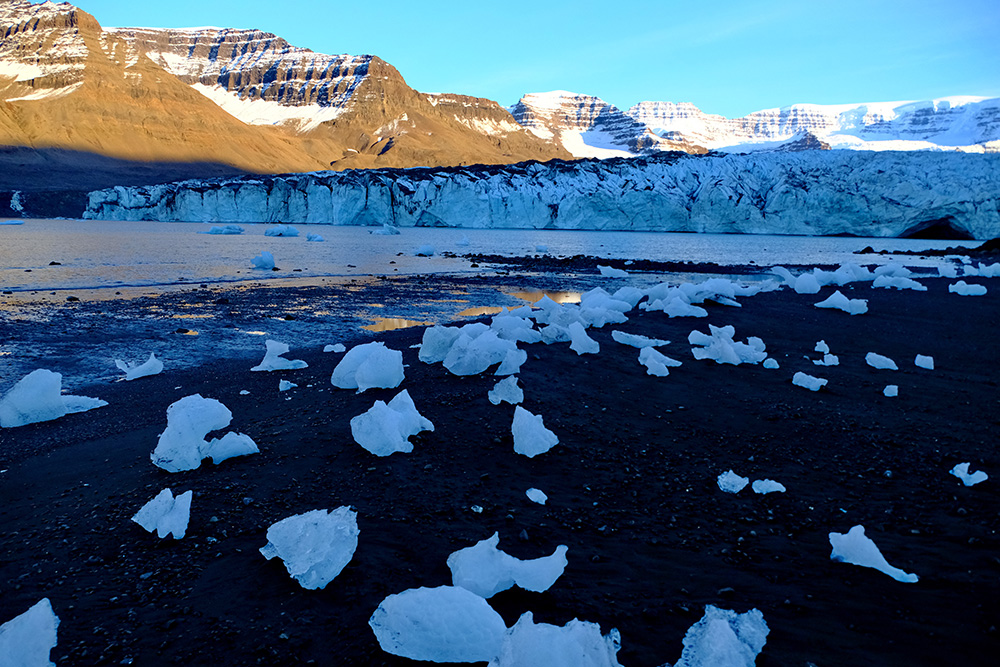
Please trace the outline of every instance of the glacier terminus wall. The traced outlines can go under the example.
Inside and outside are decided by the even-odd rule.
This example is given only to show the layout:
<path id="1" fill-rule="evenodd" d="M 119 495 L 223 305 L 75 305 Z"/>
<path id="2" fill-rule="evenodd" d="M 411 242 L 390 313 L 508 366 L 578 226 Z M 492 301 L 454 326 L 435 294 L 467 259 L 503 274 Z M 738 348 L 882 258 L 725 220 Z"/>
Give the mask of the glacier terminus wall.
<path id="1" fill-rule="evenodd" d="M 532 162 L 503 166 L 363 170 L 192 181 L 141 187 L 117 187 L 90 193 L 85 219 L 226 222 L 291 222 L 339 225 L 445 226 L 450 227 L 616 230 L 815 235 L 908 236 L 930 227 L 951 229 L 957 235 L 980 240 L 1000 236 L 1000 154 L 971 154 L 944 152 L 807 151 L 794 153 L 713 154 L 700 156 L 671 153 L 626 159 Z"/>

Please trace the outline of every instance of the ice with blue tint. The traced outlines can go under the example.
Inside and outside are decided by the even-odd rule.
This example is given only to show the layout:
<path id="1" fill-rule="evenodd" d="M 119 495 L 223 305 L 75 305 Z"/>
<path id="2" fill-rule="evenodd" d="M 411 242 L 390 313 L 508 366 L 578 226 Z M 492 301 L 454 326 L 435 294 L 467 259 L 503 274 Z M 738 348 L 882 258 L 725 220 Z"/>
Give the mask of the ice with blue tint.
<path id="1" fill-rule="evenodd" d="M 522 402 L 524 398 L 523 390 L 518 385 L 517 377 L 510 376 L 498 382 L 488 393 L 488 398 L 492 404 L 498 405 L 502 402 L 506 402 L 513 405 L 516 405 Z"/>
<path id="2" fill-rule="evenodd" d="M 532 458 L 537 455 L 547 452 L 558 443 L 558 437 L 550 430 L 544 426 L 542 416 L 533 414 L 520 406 L 516 406 L 511 429 L 514 443 L 515 452 Z"/>
<path id="3" fill-rule="evenodd" d="M 637 348 L 665 346 L 669 344 L 670 340 L 657 339 L 651 338 L 637 334 L 632 334 L 617 330 L 611 331 L 612 339 L 619 343 Z"/>
<path id="4" fill-rule="evenodd" d="M 331 377 L 331 383 L 336 387 L 348 389 L 358 389 L 359 393 L 371 388 L 395 388 L 404 380 L 404 369 L 402 361 L 402 352 L 388 348 L 381 342 L 373 342 L 355 346 L 348 351 L 335 368 Z"/>
<path id="5" fill-rule="evenodd" d="M 849 299 L 838 290 L 833 295 L 822 301 L 814 304 L 816 308 L 833 309 L 838 309 L 852 315 L 863 314 L 868 311 L 867 299 Z"/>
<path id="6" fill-rule="evenodd" d="M 758 494 L 766 494 L 776 492 L 785 492 L 786 490 L 785 486 L 778 482 L 768 479 L 762 479 L 760 480 L 756 480 L 752 483 L 751 487 L 754 492 Z"/>
<path id="7" fill-rule="evenodd" d="M 983 471 L 977 471 L 973 473 L 969 473 L 970 462 L 966 462 L 955 465 L 949 473 L 960 479 L 965 486 L 973 486 L 988 479 L 988 475 Z"/>
<path id="8" fill-rule="evenodd" d="M 544 492 L 539 489 L 535 488 L 531 488 L 526 491 L 527 498 L 533 502 L 538 504 L 545 505 L 547 501 L 548 497 Z"/>
<path id="9" fill-rule="evenodd" d="M 814 392 L 820 389 L 828 383 L 827 379 L 815 377 L 802 372 L 797 372 L 793 375 L 792 382 L 793 385 L 802 387 Z"/>
<path id="10" fill-rule="evenodd" d="M 432 422 L 419 414 L 407 390 L 403 390 L 387 404 L 379 400 L 366 412 L 351 419 L 350 423 L 352 435 L 355 441 L 365 449 L 375 455 L 382 457 L 398 452 L 407 453 L 413 451 L 413 447 L 408 438 L 421 432 L 435 430 Z"/>
<path id="11" fill-rule="evenodd" d="M 264 270 L 271 270 L 275 268 L 275 260 L 273 254 L 268 251 L 263 251 L 251 260 L 253 268 Z"/>
<path id="12" fill-rule="evenodd" d="M 884 573 L 896 580 L 905 583 L 914 583 L 918 581 L 917 575 L 907 573 L 900 569 L 890 565 L 872 540 L 866 536 L 864 526 L 856 525 L 845 534 L 841 534 L 833 532 L 829 533 L 829 538 L 832 548 L 831 559 L 838 562 L 842 562 L 872 568 Z"/>
<path id="13" fill-rule="evenodd" d="M 346 566 L 351 561 L 358 545 L 359 528 L 357 522 L 357 512 L 349 507 L 343 506 L 331 511 L 320 509 L 288 517 L 273 524 L 267 530 L 268 543 L 259 550 L 267 560 L 278 557 L 282 560 L 288 573 L 305 589 L 313 590 L 325 588 Z"/>
<path id="14" fill-rule="evenodd" d="M 171 490 L 167 487 L 146 504 L 130 519 L 149 532 L 156 532 L 161 539 L 171 534 L 176 540 L 184 537 L 189 521 L 193 492 L 189 490 L 174 497 Z"/>
<path id="15" fill-rule="evenodd" d="M 737 493 L 747 486 L 749 479 L 741 476 L 730 470 L 725 473 L 721 474 L 717 478 L 717 486 L 723 491 L 729 493 Z"/>
<path id="16" fill-rule="evenodd" d="M 984 285 L 974 284 L 967 284 L 964 280 L 960 280 L 955 283 L 948 286 L 948 291 L 962 296 L 981 296 L 987 294 L 987 289 Z"/>
<path id="17" fill-rule="evenodd" d="M 578 322 L 574 322 L 567 327 L 570 337 L 570 349 L 574 351 L 579 355 L 588 354 L 597 354 L 600 350 L 599 343 L 588 336 L 582 324 Z"/>
<path id="18" fill-rule="evenodd" d="M 505 634 L 498 655 L 490 662 L 488 667 L 621 667 L 616 657 L 621 645 L 620 633 L 614 628 L 606 636 L 602 635 L 599 624 L 574 619 L 561 626 L 542 623 L 534 623 L 531 611 L 524 613 L 519 619 Z"/>
<path id="19" fill-rule="evenodd" d="M 260 364 L 250 369 L 252 371 L 263 371 L 294 370 L 308 367 L 308 364 L 302 360 L 293 360 L 285 359 L 282 355 L 286 354 L 289 350 L 289 346 L 285 343 L 273 340 L 268 340 L 265 342 L 266 350 L 265 355 Z"/>
<path id="20" fill-rule="evenodd" d="M 492 536 L 480 541 L 473 546 L 458 550 L 449 555 L 446 563 L 452 574 L 452 583 L 487 599 L 500 592 L 515 586 L 533 592 L 543 592 L 549 589 L 563 573 L 568 563 L 566 556 L 568 549 L 565 545 L 559 545 L 551 555 L 529 560 L 520 560 L 498 549 L 499 534 L 495 531 Z"/>
<path id="21" fill-rule="evenodd" d="M 149 359 L 141 364 L 132 364 L 119 359 L 115 359 L 116 367 L 126 373 L 125 380 L 129 381 L 143 377 L 154 375 L 161 373 L 164 367 L 162 361 L 156 358 L 154 353 L 150 353 Z"/>
<path id="22" fill-rule="evenodd" d="M 627 271 L 609 266 L 597 264 L 597 267 L 602 277 L 617 278 L 625 278 L 629 277 L 629 273 Z"/>
<path id="23" fill-rule="evenodd" d="M 60 621 L 53 611 L 49 598 L 44 598 L 23 613 L 0 625 L 0 663 L 5 667 L 55 667 L 49 658 L 51 650 L 57 645 L 57 632 Z"/>
<path id="24" fill-rule="evenodd" d="M 167 408 L 167 427 L 160 435 L 156 447 L 150 456 L 154 464 L 170 473 L 197 469 L 204 458 L 211 458 L 216 464 L 233 457 L 256 453 L 260 450 L 248 435 L 231 432 L 207 442 L 204 437 L 210 432 L 224 428 L 232 421 L 232 413 L 220 402 L 214 399 L 203 398 L 200 394 L 193 394 L 176 401 Z"/>
<path id="25" fill-rule="evenodd" d="M 37 369 L 18 381 L 0 400 L 0 427 L 11 428 L 38 422 L 53 420 L 72 413 L 81 412 L 108 405 L 106 401 L 90 397 L 66 395 L 62 394 L 62 375 L 45 369 Z"/>
<path id="26" fill-rule="evenodd" d="M 741 614 L 707 605 L 703 617 L 688 630 L 683 639 L 684 648 L 681 657 L 674 667 L 753 667 L 766 642 L 770 630 L 760 610 L 753 609 Z"/>
<path id="27" fill-rule="evenodd" d="M 898 370 L 898 367 L 893 360 L 885 356 L 872 352 L 866 354 L 865 360 L 867 364 L 873 368 L 881 370 Z"/>
<path id="28" fill-rule="evenodd" d="M 265 229 L 265 236 L 272 237 L 296 237 L 300 234 L 298 230 L 290 225 L 286 224 L 278 224 Z"/>
<path id="29" fill-rule="evenodd" d="M 932 356 L 917 354 L 914 362 L 916 366 L 928 370 L 934 370 L 934 360 Z"/>

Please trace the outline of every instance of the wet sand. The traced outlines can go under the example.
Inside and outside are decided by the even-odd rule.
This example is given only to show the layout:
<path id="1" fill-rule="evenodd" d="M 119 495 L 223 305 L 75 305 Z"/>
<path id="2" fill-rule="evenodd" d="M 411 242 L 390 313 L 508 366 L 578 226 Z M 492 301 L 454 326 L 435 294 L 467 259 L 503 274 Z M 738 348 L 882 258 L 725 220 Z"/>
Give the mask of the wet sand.
<path id="1" fill-rule="evenodd" d="M 0 620 L 5 621 L 47 596 L 61 620 L 56 664 L 400 665 L 413 663 L 381 652 L 366 622 L 383 597 L 409 588 L 450 584 L 447 555 L 499 531 L 501 548 L 522 559 L 548 555 L 559 544 L 569 545 L 567 570 L 548 592 L 502 592 L 489 601 L 510 625 L 526 610 L 539 622 L 562 624 L 575 617 L 621 630 L 621 664 L 655 666 L 679 659 L 683 635 L 710 604 L 738 611 L 760 608 L 771 631 L 757 665 L 992 665 L 1000 645 L 1000 453 L 997 448 L 1000 300 L 995 280 L 984 298 L 947 294 L 947 280 L 927 280 L 928 293 L 842 287 L 848 297 L 869 299 L 870 313 L 858 317 L 811 306 L 822 298 L 780 291 L 741 300 L 743 308 L 710 305 L 705 320 L 634 311 L 628 323 L 589 331 L 601 346 L 600 354 L 579 356 L 564 344 L 527 346 L 529 358 L 519 375 L 528 411 L 542 415 L 561 443 L 533 460 L 512 452 L 511 405 L 490 405 L 486 395 L 497 379 L 490 375 L 462 378 L 416 360 L 421 329 L 405 329 L 376 336 L 405 355 L 405 387 L 436 430 L 413 438 L 414 452 L 377 459 L 352 441 L 348 420 L 399 390 L 339 391 L 328 381 L 340 354 L 293 348 L 309 369 L 272 373 L 249 373 L 258 358 L 214 361 L 200 368 L 73 390 L 110 401 L 109 407 L 0 433 L 0 530 L 5 538 L 0 564 Z M 321 592 L 301 589 L 280 564 L 259 555 L 268 525 L 293 514 L 343 505 L 358 509 L 360 547 L 348 567 Z M 194 392 L 221 400 L 235 414 L 230 429 L 251 435 L 262 453 L 172 475 L 149 462 L 169 404 Z M 686 335 L 709 325 L 735 325 L 738 339 L 760 336 L 780 370 L 693 360 Z M 158 540 L 128 519 L 162 488 L 195 492 L 186 538 Z M 874 570 L 831 561 L 828 532 L 846 532 L 860 523 L 891 564 L 920 576 L 918 584 L 901 584 Z M 646 375 L 635 350 L 610 340 L 614 328 L 673 341 L 661 351 L 684 362 L 665 379 Z M 729 469 L 752 479 L 770 478 L 787 486 L 786 494 L 722 493 L 714 478 Z M 947 471 L 966 460 L 992 477 L 968 489 Z M 796 370 L 830 379 L 817 394 L 790 384 Z M 813 347 L 822 338 L 841 361 L 837 367 L 815 367 Z M 863 361 L 870 350 L 896 359 L 900 371 L 874 370 Z M 532 486 L 547 493 L 548 505 L 533 504 L 524 494 Z M 935 371 L 914 367 L 915 354 L 933 355 Z M 278 379 L 290 379 L 300 387 L 279 394 Z M 886 384 L 899 385 L 898 398 L 882 396 Z"/>

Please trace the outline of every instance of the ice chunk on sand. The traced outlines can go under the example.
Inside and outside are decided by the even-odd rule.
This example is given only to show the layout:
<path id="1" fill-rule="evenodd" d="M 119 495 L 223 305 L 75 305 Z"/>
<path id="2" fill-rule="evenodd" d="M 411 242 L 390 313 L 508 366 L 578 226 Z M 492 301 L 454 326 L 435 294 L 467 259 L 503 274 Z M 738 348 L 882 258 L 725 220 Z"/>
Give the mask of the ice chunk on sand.
<path id="1" fill-rule="evenodd" d="M 940 265 L 937 267 L 938 275 L 939 277 L 948 278 L 957 278 L 957 268 L 952 264 L 948 264 L 946 265 Z"/>
<path id="2" fill-rule="evenodd" d="M 341 353 L 346 351 L 346 347 L 340 343 L 335 344 L 329 344 L 324 346 L 323 351 L 325 353 L 331 353 L 329 352 L 337 353 Z"/>
<path id="3" fill-rule="evenodd" d="M 574 322 L 569 325 L 568 329 L 571 339 L 570 349 L 574 351 L 579 355 L 588 354 L 595 354 L 599 352 L 600 348 L 598 343 L 588 336 L 582 324 L 578 322 Z"/>
<path id="4" fill-rule="evenodd" d="M 644 347 L 640 349 L 638 357 L 639 363 L 647 368 L 647 374 L 657 376 L 664 377 L 669 375 L 668 367 L 677 367 L 682 363 L 659 352 L 652 347 Z"/>
<path id="5" fill-rule="evenodd" d="M 451 586 L 442 586 L 434 588 L 416 588 L 386 597 L 371 616 L 369 623 L 382 649 L 388 653 L 416 660 L 436 662 L 482 662 L 494 659 L 499 653 L 506 628 L 502 617 L 488 605 L 485 599 L 463 588 Z"/>
<path id="6" fill-rule="evenodd" d="M 170 534 L 176 539 L 180 539 L 184 537 L 189 522 L 191 501 L 193 494 L 191 490 L 174 497 L 170 489 L 166 488 L 146 504 L 132 517 L 132 521 L 138 524 L 149 532 L 156 532 L 159 538 L 163 538 Z"/>
<path id="7" fill-rule="evenodd" d="M 539 253 L 547 253 L 549 252 L 549 248 L 547 244 L 536 244 L 535 247 L 535 251 Z"/>
<path id="8" fill-rule="evenodd" d="M 378 456 L 387 456 L 397 452 L 411 453 L 413 446 L 407 438 L 423 431 L 433 431 L 434 427 L 431 422 L 419 414 L 407 390 L 403 390 L 387 404 L 379 400 L 366 412 L 351 419 L 351 431 L 355 441 L 369 452 Z"/>
<path id="9" fill-rule="evenodd" d="M 833 549 L 831 555 L 832 560 L 876 569 L 903 583 L 913 583 L 918 581 L 917 575 L 906 573 L 902 570 L 889 565 L 873 541 L 865 535 L 864 526 L 856 525 L 845 534 L 829 532 L 829 539 Z"/>
<path id="10" fill-rule="evenodd" d="M 61 394 L 61 374 L 43 369 L 37 369 L 18 381 L 0 400 L 0 427 L 11 428 L 33 423 L 56 419 L 67 414 L 85 411 L 107 405 L 106 401 L 89 397 L 65 395 Z"/>
<path id="11" fill-rule="evenodd" d="M 898 397 L 898 385 L 887 385 L 883 390 L 883 394 L 887 397 Z"/>
<path id="12" fill-rule="evenodd" d="M 796 372 L 793 376 L 792 381 L 793 385 L 799 386 L 813 391 L 817 391 L 828 383 L 828 379 L 818 378 L 802 372 Z"/>
<path id="13" fill-rule="evenodd" d="M 737 493 L 743 489 L 749 482 L 748 478 L 739 476 L 734 471 L 730 470 L 725 473 L 721 474 L 717 477 L 717 484 L 722 491 L 729 493 Z"/>
<path id="14" fill-rule="evenodd" d="M 629 273 L 627 271 L 609 266 L 601 265 L 596 265 L 602 277 L 619 278 L 624 278 L 629 277 Z"/>
<path id="15" fill-rule="evenodd" d="M 929 370 L 934 370 L 934 359 L 930 356 L 917 354 L 914 362 L 917 367 L 923 368 Z"/>
<path id="16" fill-rule="evenodd" d="M 325 242 L 325 238 L 321 235 L 316 233 L 308 233 L 306 238 L 307 242 Z"/>
<path id="17" fill-rule="evenodd" d="M 272 253 L 268 251 L 263 251 L 252 259 L 252 268 L 267 270 L 275 269 L 275 261 Z"/>
<path id="18" fill-rule="evenodd" d="M 683 639 L 684 648 L 681 657 L 674 667 L 754 667 L 757 656 L 765 646 L 769 629 L 759 609 L 752 609 L 742 614 L 707 605 L 704 616 L 688 630 Z"/>
<path id="19" fill-rule="evenodd" d="M 613 628 L 606 636 L 602 636 L 599 624 L 574 619 L 562 626 L 533 622 L 532 612 L 525 612 L 514 625 L 506 632 L 498 655 L 490 662 L 488 667 L 621 667 L 616 657 L 620 647 L 620 633 Z"/>
<path id="20" fill-rule="evenodd" d="M 717 363 L 737 365 L 744 363 L 757 364 L 767 358 L 766 347 L 763 341 L 757 337 L 749 337 L 746 343 L 734 342 L 735 330 L 733 326 L 717 327 L 709 324 L 710 336 L 696 330 L 691 332 L 688 337 L 688 341 L 692 346 L 692 355 L 699 360 L 713 360 Z"/>
<path id="21" fill-rule="evenodd" d="M 543 425 L 543 419 L 541 415 L 535 415 L 520 406 L 516 406 L 511 429 L 513 437 L 515 452 L 532 458 L 539 454 L 545 453 L 558 443 L 558 437 Z"/>
<path id="22" fill-rule="evenodd" d="M 244 233 L 245 229 L 239 225 L 229 224 L 230 225 L 213 226 L 207 231 L 199 232 L 204 234 L 219 235 L 238 235 Z"/>
<path id="23" fill-rule="evenodd" d="M 444 361 L 451 348 L 466 327 L 474 327 L 484 330 L 488 327 L 481 323 L 475 323 L 464 327 L 431 326 L 424 330 L 418 356 L 421 362 L 430 364 Z"/>
<path id="24" fill-rule="evenodd" d="M 158 374 L 163 371 L 163 363 L 155 357 L 155 353 L 150 353 L 148 360 L 141 364 L 130 364 L 122 360 L 115 359 L 116 367 L 126 373 L 125 380 L 129 381 L 143 377 Z"/>
<path id="25" fill-rule="evenodd" d="M 533 328 L 534 323 L 528 319 L 510 313 L 505 310 L 492 318 L 490 328 L 495 331 L 498 337 L 505 340 L 518 341 L 532 344 L 541 341 L 541 334 Z"/>
<path id="26" fill-rule="evenodd" d="M 279 391 L 282 392 L 295 388 L 299 385 L 285 380 L 279 380 Z"/>
<path id="27" fill-rule="evenodd" d="M 515 585 L 523 589 L 535 592 L 543 592 L 552 586 L 562 574 L 568 562 L 566 556 L 568 546 L 559 545 L 551 555 L 531 560 L 519 560 L 498 549 L 499 535 L 495 532 L 491 537 L 480 541 L 476 545 L 453 552 L 447 559 L 447 564 L 452 574 L 453 585 L 462 587 L 486 599 Z"/>
<path id="28" fill-rule="evenodd" d="M 518 386 L 516 377 L 510 376 L 496 384 L 493 389 L 489 391 L 488 398 L 492 404 L 497 405 L 504 401 L 513 405 L 516 405 L 522 402 L 524 397 L 523 390 Z"/>
<path id="29" fill-rule="evenodd" d="M 295 228 L 286 224 L 279 224 L 269 227 L 265 231 L 265 236 L 272 237 L 296 237 L 299 235 L 299 231 Z"/>
<path id="30" fill-rule="evenodd" d="M 668 345 L 671 341 L 667 340 L 655 339 L 636 334 L 631 334 L 617 330 L 611 332 L 612 337 L 616 342 L 638 348 L 651 347 L 656 347 Z"/>
<path id="31" fill-rule="evenodd" d="M 436 251 L 434 246 L 429 244 L 423 244 L 416 249 L 414 253 L 417 256 L 429 257 L 434 255 Z"/>
<path id="32" fill-rule="evenodd" d="M 988 474 L 981 470 L 971 474 L 969 472 L 970 462 L 957 464 L 949 473 L 959 478 L 965 486 L 972 486 L 988 479 Z"/>
<path id="33" fill-rule="evenodd" d="M 812 364 L 820 366 L 835 366 L 839 365 L 839 357 L 835 355 L 829 354 L 824 354 L 823 358 L 819 360 L 812 360 Z"/>
<path id="34" fill-rule="evenodd" d="M 531 488 L 526 491 L 527 497 L 533 502 L 538 504 L 545 505 L 547 500 L 547 495 L 539 489 L 535 488 Z"/>
<path id="35" fill-rule="evenodd" d="M 835 309 L 839 309 L 852 315 L 863 314 L 868 311 L 867 300 L 861 299 L 849 299 L 838 290 L 826 300 L 814 304 L 816 308 Z"/>
<path id="36" fill-rule="evenodd" d="M 819 292 L 821 288 L 821 285 L 813 273 L 805 273 L 798 276 L 792 285 L 795 292 L 799 294 L 815 294 Z"/>
<path id="37" fill-rule="evenodd" d="M 250 436 L 231 432 L 220 438 L 206 442 L 205 437 L 209 432 L 225 428 L 231 422 L 232 414 L 222 403 L 214 399 L 203 398 L 200 394 L 193 394 L 176 401 L 167 408 L 167 427 L 160 435 L 157 445 L 150 457 L 154 464 L 170 473 L 197 469 L 204 458 L 212 457 L 214 464 L 229 458 L 260 452 Z"/>
<path id="38" fill-rule="evenodd" d="M 752 483 L 751 487 L 754 492 L 760 494 L 766 494 L 774 492 L 785 492 L 786 490 L 785 486 L 778 482 L 767 479 L 762 479 L 760 480 L 756 480 Z"/>
<path id="39" fill-rule="evenodd" d="M 968 284 L 964 281 L 961 280 L 948 286 L 948 292 L 964 296 L 979 296 L 987 294 L 987 289 L 984 285 L 974 284 Z"/>
<path id="40" fill-rule="evenodd" d="M 443 360 L 443 366 L 453 374 L 462 376 L 475 375 L 484 372 L 491 366 L 499 362 L 506 362 L 503 373 L 512 375 L 527 357 L 526 352 L 523 356 L 518 353 L 515 341 L 501 339 L 495 331 L 487 327 L 484 329 L 463 327 Z M 509 359 L 508 355 L 515 355 Z"/>
<path id="41" fill-rule="evenodd" d="M 350 507 L 343 506 L 331 511 L 320 509 L 289 517 L 272 524 L 267 531 L 268 543 L 259 550 L 268 561 L 276 556 L 282 559 L 288 572 L 303 588 L 311 590 L 322 589 L 340 573 L 352 558 L 357 547 L 359 532 L 356 512 Z"/>
<path id="42" fill-rule="evenodd" d="M 402 360 L 402 352 L 388 348 L 381 342 L 373 342 L 355 346 L 348 351 L 335 368 L 331 377 L 332 384 L 340 388 L 357 389 L 359 393 L 371 388 L 395 388 L 404 380 L 404 370 Z"/>
<path id="43" fill-rule="evenodd" d="M 290 350 L 288 344 L 273 340 L 268 340 L 265 342 L 266 348 L 265 356 L 260 364 L 250 369 L 252 371 L 263 371 L 292 370 L 305 368 L 309 366 L 305 361 L 299 360 L 291 360 L 281 357 Z"/>
<path id="44" fill-rule="evenodd" d="M 467 247 L 471 244 L 469 239 L 465 234 L 461 239 L 455 243 L 456 246 L 463 247 Z"/>
<path id="45" fill-rule="evenodd" d="M 518 349 L 515 347 L 509 347 L 503 360 L 494 373 L 497 376 L 507 376 L 515 374 L 519 372 L 521 367 L 527 360 L 527 351 Z"/>
<path id="46" fill-rule="evenodd" d="M 779 363 L 775 359 L 771 358 L 767 358 L 762 364 L 763 367 L 769 369 L 779 369 Z"/>
<path id="47" fill-rule="evenodd" d="M 891 359 L 873 352 L 868 352 L 865 358 L 867 364 L 875 369 L 894 370 L 898 370 L 896 363 Z"/>
<path id="48" fill-rule="evenodd" d="M 825 341 L 826 340 L 822 340 L 817 342 L 814 348 L 814 351 L 826 354 L 830 352 L 830 349 L 828 345 Z"/>
<path id="49" fill-rule="evenodd" d="M 57 645 L 57 629 L 60 622 L 53 610 L 49 598 L 44 598 L 26 611 L 0 626 L 0 661 L 6 667 L 54 667 L 54 663 L 49 660 L 50 651 Z"/>
<path id="50" fill-rule="evenodd" d="M 891 276 L 883 274 L 876 277 L 871 285 L 876 288 L 881 288 L 908 289 L 918 291 L 927 291 L 926 286 L 910 278 L 903 276 Z"/>

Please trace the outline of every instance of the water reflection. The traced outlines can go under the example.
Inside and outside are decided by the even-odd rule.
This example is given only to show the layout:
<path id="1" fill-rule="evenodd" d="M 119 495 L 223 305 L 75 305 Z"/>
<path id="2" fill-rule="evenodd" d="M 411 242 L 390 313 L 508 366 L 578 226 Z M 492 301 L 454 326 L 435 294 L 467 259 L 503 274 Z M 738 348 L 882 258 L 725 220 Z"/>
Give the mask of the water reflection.
<path id="1" fill-rule="evenodd" d="M 510 295 L 533 304 L 546 296 L 557 303 L 579 303 L 581 299 L 581 293 L 573 291 L 553 291 L 549 292 L 543 291 L 521 291 L 509 293 Z"/>
<path id="2" fill-rule="evenodd" d="M 487 306 L 477 307 L 468 308 L 457 313 L 457 317 L 480 317 L 488 315 L 494 315 L 500 313 L 503 308 L 501 307 Z"/>
<path id="3" fill-rule="evenodd" d="M 434 324 L 433 322 L 404 319 L 405 318 L 376 318 L 373 324 L 360 326 L 362 328 L 374 332 L 380 332 L 412 327 L 419 326 L 430 326 Z"/>

